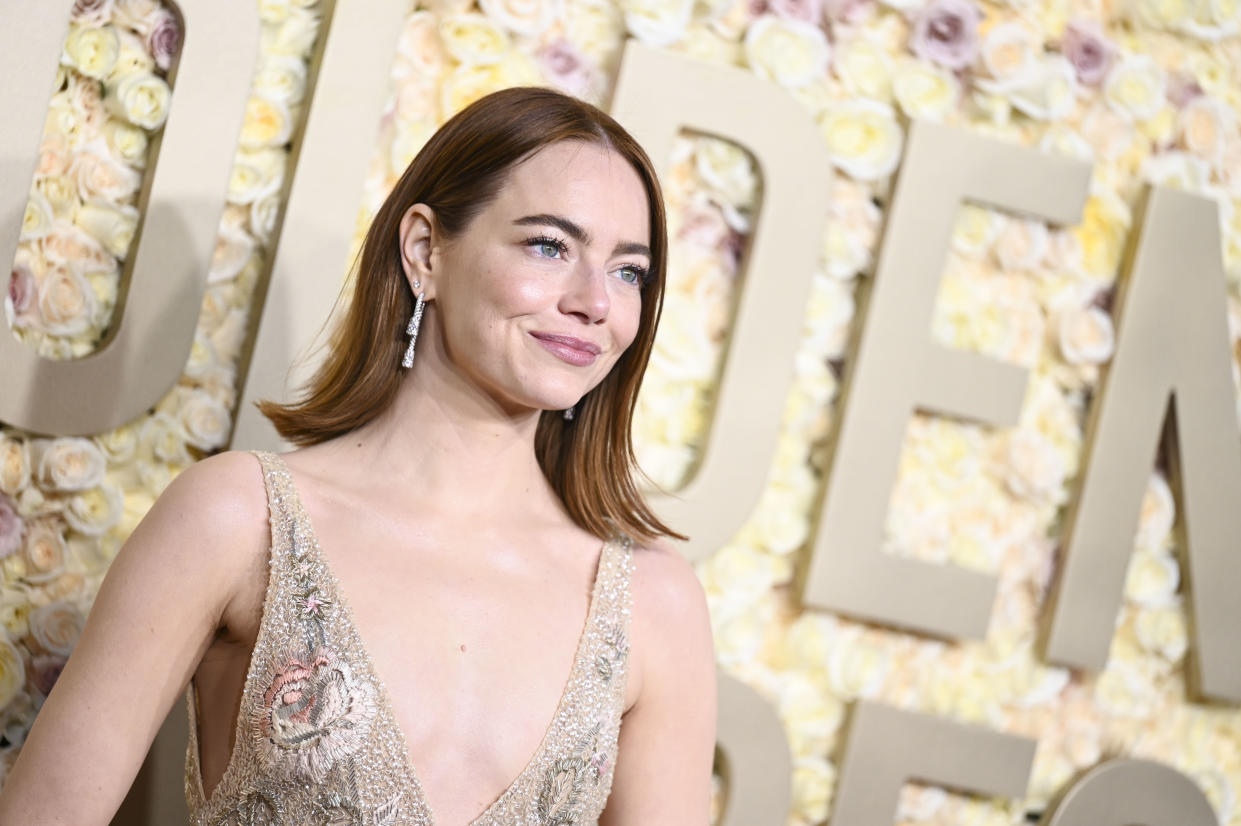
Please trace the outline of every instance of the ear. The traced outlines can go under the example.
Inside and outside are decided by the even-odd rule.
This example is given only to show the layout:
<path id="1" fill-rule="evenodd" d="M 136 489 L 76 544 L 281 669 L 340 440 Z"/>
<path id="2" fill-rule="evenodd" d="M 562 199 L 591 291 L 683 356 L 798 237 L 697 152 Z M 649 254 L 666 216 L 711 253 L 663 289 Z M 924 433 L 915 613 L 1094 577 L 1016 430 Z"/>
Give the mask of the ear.
<path id="1" fill-rule="evenodd" d="M 439 247 L 441 243 L 441 236 L 433 210 L 425 204 L 419 203 L 408 208 L 402 217 L 399 227 L 399 246 L 403 270 L 412 290 L 415 295 L 422 294 L 425 300 L 433 300 L 435 278 L 438 272 Z M 419 282 L 419 287 L 414 287 L 414 281 Z"/>

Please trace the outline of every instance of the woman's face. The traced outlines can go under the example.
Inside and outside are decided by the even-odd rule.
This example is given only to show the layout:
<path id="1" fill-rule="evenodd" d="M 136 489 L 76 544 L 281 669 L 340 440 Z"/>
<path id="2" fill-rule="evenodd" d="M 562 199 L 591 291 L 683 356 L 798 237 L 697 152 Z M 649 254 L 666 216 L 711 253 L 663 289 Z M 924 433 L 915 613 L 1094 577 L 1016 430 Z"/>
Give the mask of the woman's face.
<path id="1" fill-rule="evenodd" d="M 565 141 L 545 147 L 512 169 L 500 194 L 471 221 L 464 232 L 447 244 L 433 223 L 433 212 L 422 204 L 409 208 L 400 227 L 406 274 L 419 280 L 431 305 L 446 359 L 505 408 L 567 409 L 600 383 L 635 337 L 639 326 L 642 284 L 651 264 L 647 192 L 639 176 L 625 158 L 597 144 Z"/>

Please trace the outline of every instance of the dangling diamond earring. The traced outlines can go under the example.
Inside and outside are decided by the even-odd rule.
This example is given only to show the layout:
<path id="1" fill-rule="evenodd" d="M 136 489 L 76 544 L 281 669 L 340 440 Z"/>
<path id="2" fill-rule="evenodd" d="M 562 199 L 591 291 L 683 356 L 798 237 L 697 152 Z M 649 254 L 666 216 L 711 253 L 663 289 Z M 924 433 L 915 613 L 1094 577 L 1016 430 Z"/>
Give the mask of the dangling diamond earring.
<path id="1" fill-rule="evenodd" d="M 576 405 L 569 407 L 563 411 L 563 418 L 566 420 L 572 420 L 574 417 L 574 410 Z"/>
<path id="2" fill-rule="evenodd" d="M 412 367 L 414 356 L 415 344 L 425 303 L 422 292 L 417 292 L 415 308 L 405 332 L 410 336 L 408 347 L 402 359 L 402 366 L 406 368 Z M 415 290 L 420 289 L 420 283 L 416 279 L 413 284 Z"/>

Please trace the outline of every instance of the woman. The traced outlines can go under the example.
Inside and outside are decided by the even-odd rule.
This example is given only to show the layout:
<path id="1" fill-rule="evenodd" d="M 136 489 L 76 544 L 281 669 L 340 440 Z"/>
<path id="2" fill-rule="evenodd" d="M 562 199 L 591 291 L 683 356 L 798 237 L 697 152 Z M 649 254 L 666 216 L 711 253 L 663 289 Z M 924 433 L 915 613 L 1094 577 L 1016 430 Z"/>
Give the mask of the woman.
<path id="1" fill-rule="evenodd" d="M 120 803 L 165 715 L 189 682 L 186 790 L 193 823 L 367 824 L 680 826 L 707 823 L 715 721 L 714 657 L 705 597 L 688 563 L 657 540 L 676 535 L 648 509 L 634 487 L 629 422 L 657 323 L 666 263 L 665 223 L 656 175 L 641 148 L 605 112 L 550 90 L 519 87 L 486 96 L 447 122 L 420 152 L 378 213 L 365 239 L 354 294 L 324 363 L 296 405 L 259 405 L 285 438 L 303 447 L 285 455 L 229 451 L 192 465 L 165 491 L 116 557 L 76 649 L 42 710 L 0 800 L 0 823 L 105 824 Z"/>

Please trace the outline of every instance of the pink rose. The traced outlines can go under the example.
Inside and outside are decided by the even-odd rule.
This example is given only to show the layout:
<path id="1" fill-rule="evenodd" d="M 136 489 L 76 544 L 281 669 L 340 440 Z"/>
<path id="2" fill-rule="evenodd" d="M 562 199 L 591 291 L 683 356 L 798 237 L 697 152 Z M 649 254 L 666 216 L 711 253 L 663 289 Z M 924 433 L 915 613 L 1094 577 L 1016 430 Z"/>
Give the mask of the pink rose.
<path id="1" fill-rule="evenodd" d="M 1105 78 L 1115 57 L 1115 47 L 1105 36 L 1098 24 L 1089 20 L 1074 20 L 1067 25 L 1060 43 L 1060 49 L 1073 66 L 1078 80 L 1085 85 L 1097 85 Z"/>
<path id="2" fill-rule="evenodd" d="M 115 0 L 75 0 L 71 12 L 71 19 L 75 22 L 88 26 L 99 27 L 109 23 L 112 17 Z"/>
<path id="3" fill-rule="evenodd" d="M 162 8 L 154 17 L 151 30 L 147 38 L 147 45 L 157 67 L 165 72 L 169 70 L 181 47 L 181 27 L 174 13 Z"/>
<path id="4" fill-rule="evenodd" d="M 856 23 L 863 19 L 873 8 L 873 0 L 824 0 L 823 13 L 824 18 L 829 24 L 835 22 Z"/>
<path id="5" fill-rule="evenodd" d="M 46 697 L 50 693 L 61 673 L 67 661 L 63 656 L 44 656 L 34 656 L 31 664 L 33 673 L 32 681 L 36 689 Z"/>
<path id="6" fill-rule="evenodd" d="M 20 549 L 24 524 L 16 509 L 15 503 L 7 495 L 0 493 L 0 559 L 7 557 Z"/>
<path id="7" fill-rule="evenodd" d="M 560 38 L 538 50 L 535 56 L 546 78 L 553 84 L 567 93 L 580 97 L 584 96 L 590 88 L 595 69 L 591 60 L 566 39 Z"/>
<path id="8" fill-rule="evenodd" d="M 1181 70 L 1175 70 L 1168 73 L 1167 77 L 1166 96 L 1169 102 L 1178 108 L 1183 108 L 1195 98 L 1204 94 L 1204 90 L 1192 74 Z"/>
<path id="9" fill-rule="evenodd" d="M 32 309 L 35 305 L 37 292 L 37 283 L 33 274 L 28 268 L 22 265 L 17 265 L 12 268 L 9 289 L 9 298 L 12 304 L 15 317 L 16 326 L 22 326 L 22 319 L 29 316 Z"/>
<path id="10" fill-rule="evenodd" d="M 920 58 L 953 70 L 962 69 L 974 59 L 978 50 L 978 25 L 982 16 L 976 5 L 968 0 L 934 0 L 918 13 L 914 20 L 910 46 L 912 52 Z"/>

